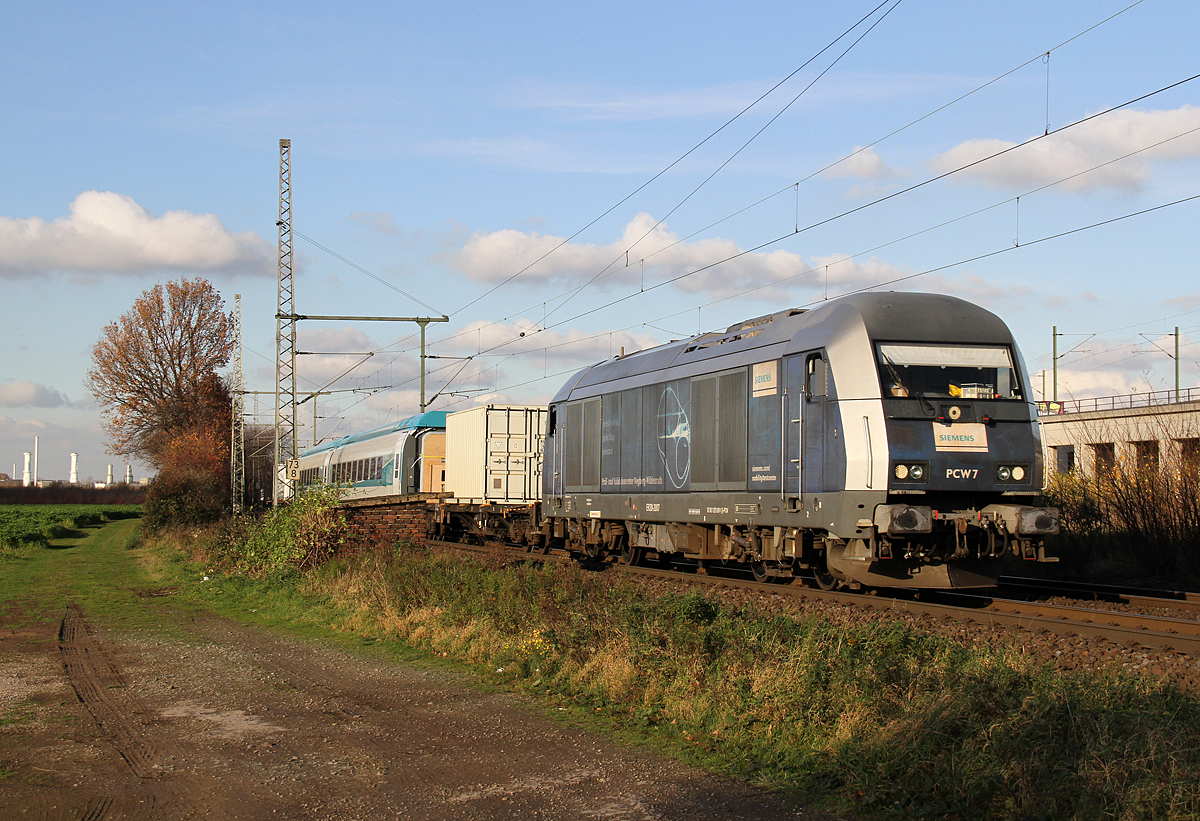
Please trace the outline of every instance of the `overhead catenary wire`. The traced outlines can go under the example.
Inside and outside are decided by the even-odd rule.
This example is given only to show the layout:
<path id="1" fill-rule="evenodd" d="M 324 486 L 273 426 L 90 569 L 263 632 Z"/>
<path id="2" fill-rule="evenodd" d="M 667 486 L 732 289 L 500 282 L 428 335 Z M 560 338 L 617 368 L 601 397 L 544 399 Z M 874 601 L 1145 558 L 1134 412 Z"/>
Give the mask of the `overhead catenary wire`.
<path id="1" fill-rule="evenodd" d="M 1059 50 L 1143 3 L 1146 0 L 1134 0 L 1136 1 L 1122 8 L 1052 47 L 1045 52 L 1041 52 L 1003 73 L 979 85 L 898 128 L 891 131 L 879 138 L 822 167 L 815 170 L 797 181 L 730 213 L 726 216 L 680 238 L 674 242 L 644 256 L 643 259 L 648 259 L 719 225 L 773 199 L 786 191 L 796 188 L 797 194 L 799 184 L 809 181 L 839 164 L 860 154 L 905 131 L 1006 78 L 1029 65 L 1042 59 L 1045 54 Z M 569 242 L 601 218 L 609 213 L 636 193 L 630 195 L 579 231 L 567 238 L 529 265 L 522 269 L 522 273 Z M 744 113 L 793 76 L 794 72 L 743 110 L 738 116 Z M 556 296 L 539 302 L 544 308 L 546 303 L 568 297 L 575 291 L 574 287 Z M 458 332 L 433 341 L 429 345 L 442 343 L 453 340 L 465 332 Z M 736 116 L 692 149 L 693 151 L 733 122 Z M 673 163 L 645 184 L 651 182 L 674 165 Z M 863 19 L 868 19 L 884 4 L 882 3 Z M 412 336 L 401 339 L 391 344 L 403 344 Z M 484 296 L 494 292 L 496 287 L 486 292 Z M 500 323 L 494 321 L 488 323 L 485 327 Z M 862 21 L 853 26 L 847 33 L 857 27 Z M 531 309 L 527 308 L 517 312 L 518 314 Z M 500 284 L 505 284 L 513 278 L 511 277 Z M 797 220 L 797 229 L 795 233 L 799 233 L 799 225 Z M 835 44 L 836 40 L 825 48 L 828 48 Z M 503 321 L 508 321 L 511 317 L 506 317 Z M 475 300 L 464 308 L 479 300 Z M 795 71 L 801 70 L 804 65 Z"/>
<path id="2" fill-rule="evenodd" d="M 1153 149 L 1171 141 L 1191 134 L 1200 131 L 1200 127 L 1188 130 L 1143 147 L 1076 173 L 1072 174 L 1050 183 L 1039 186 L 1012 197 L 997 202 L 985 207 L 954 218 L 899 238 L 847 256 L 843 261 L 851 260 L 856 257 L 875 252 L 881 248 L 917 236 L 998 207 L 1021 197 L 1030 195 L 1064 183 L 1137 154 Z M 688 308 L 659 318 L 653 321 L 660 321 L 687 313 L 702 307 L 706 307 L 767 288 L 776 286 L 782 283 L 810 273 L 815 269 L 810 268 L 795 274 L 775 280 L 753 288 L 743 290 L 719 299 L 710 301 L 698 306 Z M 572 340 L 556 345 L 524 351 L 519 354 L 504 354 L 505 356 L 526 354 L 574 344 L 583 341 L 601 336 L 612 332 L 602 332 L 592 336 Z M 618 330 L 624 331 L 637 327 L 656 327 L 648 323 L 639 323 Z M 861 290 L 867 290 L 885 285 L 900 280 L 895 280 L 885 283 L 876 283 Z M 741 254 L 751 253 L 757 249 L 748 249 Z M 481 350 L 480 355 L 485 356 L 492 355 Z M 630 294 L 627 298 L 641 294 L 640 290 L 638 294 Z M 961 261 L 957 263 L 952 263 L 951 266 L 965 263 Z M 1027 244 L 1034 244 L 1043 240 L 1038 240 Z M 729 261 L 735 257 L 731 257 L 721 262 Z M 932 272 L 926 271 L 916 276 Z"/>
<path id="3" fill-rule="evenodd" d="M 573 317 L 571 321 L 582 317 L 599 310 L 603 310 L 604 308 L 609 307 L 615 303 L 608 303 L 605 305 L 599 306 L 599 307 L 591 311 L 586 312 L 582 314 L 577 315 Z M 868 207 L 891 197 L 904 192 L 897 192 L 897 194 L 893 194 L 888 197 L 882 198 L 881 199 L 871 203 L 869 203 L 861 207 Z M 840 214 L 830 219 L 836 219 L 846 215 L 847 214 L 852 213 L 856 210 L 862 210 L 860 209 L 851 209 L 853 210 L 843 213 L 845 214 Z M 441 340 L 436 340 L 435 339 L 434 344 L 441 342 L 444 342 L 454 338 L 454 337 L 458 335 L 452 335 L 450 336 L 445 338 Z M 1130 8 L 1139 4 L 1142 0 L 1138 0 L 1138 3 L 1135 3 L 1130 6 L 1129 6 L 1117 13 L 1118 14 L 1122 13 Z M 759 245 L 752 249 L 748 249 L 748 252 L 752 252 L 756 250 L 760 250 L 761 248 L 765 247 L 765 243 L 764 245 Z M 1047 133 L 1041 136 L 1047 136 L 1053 133 L 1057 133 L 1057 132 L 1062 130 L 1061 127 L 1060 129 L 1056 129 L 1052 132 L 1047 129 Z M 1123 105 L 1129 105 L 1142 99 L 1145 99 L 1146 96 L 1151 96 L 1149 95 L 1144 95 L 1143 97 L 1139 98 L 1138 99 L 1125 104 Z M 493 347 L 486 350 L 491 351 L 496 350 L 496 348 L 502 347 L 506 343 L 501 343 L 501 345 Z M 555 323 L 551 326 L 547 326 L 550 327 L 557 327 L 561 325 L 563 323 Z M 1018 148 L 1028 143 L 1022 143 L 1022 144 L 1015 146 L 1012 147 L 1013 149 Z M 921 184 L 927 184 L 939 178 L 935 178 L 932 180 L 928 180 Z M 798 230 L 793 233 L 798 233 L 800 232 L 799 227 L 799 225 L 797 225 L 797 229 Z M 1093 116 L 1099 116 L 1104 113 L 1108 113 L 1106 112 L 1099 112 L 1101 113 Z M 1091 118 L 1086 118 L 1082 120 L 1078 122 L 1083 122 Z M 1116 16 L 1116 14 L 1115 14 L 1110 17 L 1110 18 L 1106 18 L 1106 20 L 1111 18 Z M 1044 241 L 1045 237 L 1041 240 L 1037 240 L 1037 242 Z M 707 266 L 704 268 L 698 270 L 705 270 L 705 268 L 710 267 L 712 266 Z M 1114 110 L 1118 107 L 1114 107 L 1114 109 L 1109 109 L 1109 111 Z M 658 286 L 652 286 L 649 287 L 652 289 Z M 889 282 L 893 282 L 898 281 L 900 280 L 893 280 Z M 974 257 L 976 258 L 971 258 L 973 259 L 977 259 L 982 257 Z M 1077 36 L 1075 37 L 1082 36 L 1082 32 L 1080 35 L 1075 35 Z M 1186 201 L 1186 199 L 1184 200 L 1178 201 L 1181 202 Z M 1066 234 L 1061 234 L 1057 236 L 1062 236 Z M 489 354 L 485 352 L 484 355 L 489 355 Z M 983 158 L 985 159 L 980 161 L 983 161 L 989 158 Z M 671 280 L 676 282 L 678 278 L 677 277 L 676 280 Z M 877 285 L 873 287 L 879 287 L 881 286 Z M 1063 128 L 1070 127 L 1068 126 L 1064 126 Z M 1116 218 L 1119 219 L 1124 218 L 1126 217 L 1122 217 L 1120 218 Z M 817 223 L 813 225 L 819 224 L 823 224 L 821 223 Z M 956 169 L 956 171 L 959 170 L 963 170 L 961 169 Z M 1096 223 L 1099 224 L 1106 224 L 1104 223 Z M 1075 229 L 1078 230 L 1085 230 L 1083 229 Z M 1079 123 L 1075 123 L 1071 125 L 1074 125 Z M 726 261 L 728 260 L 722 260 L 722 262 Z M 908 190 L 912 190 L 911 188 L 909 189 L 905 189 Z M 1150 210 L 1156 210 L 1154 209 L 1147 209 Z M 643 323 L 643 325 L 647 324 L 648 323 Z M 1100 25 L 1100 23 L 1099 23 L 1095 25 Z M 1186 80 L 1184 81 L 1180 81 L 1182 82 L 1186 82 Z M 1169 89 L 1172 86 L 1168 86 Z M 953 172 L 947 172 L 950 173 L 955 173 Z M 1070 42 L 1069 40 L 1065 42 Z M 789 188 L 793 186 L 788 186 Z M 1188 78 L 1191 79 L 1195 79 L 1193 78 Z M 1160 206 L 1163 207 L 1167 207 L 1165 206 Z M 1141 213 L 1145 213 L 1143 212 L 1138 212 Z M 925 273 L 929 273 L 927 272 L 922 272 Z M 637 327 L 635 326 L 630 326 L 633 327 Z M 1106 21 L 1102 21 L 1100 22 L 1104 22 Z M 1152 93 L 1156 93 L 1158 92 L 1154 92 Z M 865 150 L 865 146 L 863 150 Z M 812 227 L 814 226 L 810 226 L 808 227 Z M 1066 233 L 1070 233 L 1072 232 L 1068 232 Z M 655 252 L 653 253 L 657 253 L 659 252 Z M 884 283 L 882 284 L 886 284 L 888 283 Z M 732 259 L 733 257 L 729 258 Z M 1074 39 L 1076 38 L 1071 38 Z M 941 175 L 944 176 L 946 175 Z M 918 186 L 913 186 L 916 187 Z M 961 264 L 963 263 L 958 263 Z M 395 344 L 397 343 L 392 343 Z"/>
<path id="4" fill-rule="evenodd" d="M 796 95 L 705 178 L 626 249 L 626 267 L 628 267 L 628 253 L 649 236 L 738 156 L 768 128 L 772 125 L 837 64 L 898 6 L 902 0 L 896 0 L 888 9 Z M 603 270 L 579 287 L 553 309 L 552 313 L 556 312 L 603 275 L 620 257 Z"/>
<path id="5" fill-rule="evenodd" d="M 293 229 L 292 234 L 297 236 L 385 286 L 398 293 L 416 302 L 439 316 L 447 316 L 442 312 L 415 296 L 405 291 L 361 266 L 313 239 Z"/>
<path id="6" fill-rule="evenodd" d="M 451 314 L 459 314 L 517 278 L 601 220 L 669 171 L 697 150 L 707 143 L 748 112 L 764 99 L 873 16 L 884 6 L 893 0 L 882 0 L 879 4 L 819 51 L 716 129 L 612 206 L 543 254 L 488 290 L 472 299 Z M 902 0 L 894 0 L 898 4 Z"/>
<path id="7" fill-rule="evenodd" d="M 774 245 L 797 235 L 867 209 L 1009 153 L 1116 111 L 1199 78 L 1199 73 L 1083 118 L 1042 135 L 1037 135 L 1023 142 L 999 150 L 979 159 L 969 162 L 905 188 L 882 196 L 864 204 L 810 224 L 797 231 L 789 232 L 721 259 L 662 281 L 637 292 L 629 294 L 545 327 L 556 327 L 579 319 L 665 286 L 738 258 Z M 505 343 L 501 343 L 490 350 L 512 343 L 514 338 Z M 547 330 L 543 327 L 534 333 Z"/>
<path id="8" fill-rule="evenodd" d="M 1025 250 L 1032 246 L 1059 239 L 1079 233 L 1200 199 L 1200 193 L 1154 206 L 1030 240 L 1020 246 L 1007 244 L 995 250 L 983 253 L 870 285 L 844 291 L 836 296 L 845 296 L 869 291 L 917 278 L 981 260 L 1020 250 Z M 695 306 L 658 319 L 667 318 L 689 312 L 703 306 Z M 823 300 L 814 300 L 800 306 L 807 307 L 818 304 Z M 612 330 L 597 333 L 593 338 L 610 334 Z M 488 350 L 495 350 L 508 343 L 502 343 Z M 516 356 L 527 352 L 506 354 L 506 356 Z M 546 377 L 539 377 L 529 381 L 534 383 Z M 379 389 L 384 390 L 400 386 L 396 385 Z M 503 389 L 507 390 L 514 386 L 508 386 Z"/>

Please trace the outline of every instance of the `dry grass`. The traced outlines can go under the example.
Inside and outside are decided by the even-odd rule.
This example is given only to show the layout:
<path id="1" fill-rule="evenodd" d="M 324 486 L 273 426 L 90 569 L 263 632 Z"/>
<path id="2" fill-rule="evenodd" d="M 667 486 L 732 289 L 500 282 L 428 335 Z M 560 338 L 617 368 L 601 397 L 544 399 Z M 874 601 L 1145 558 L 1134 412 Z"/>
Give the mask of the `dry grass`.
<path id="1" fill-rule="evenodd" d="M 499 680 L 571 698 L 582 706 L 619 716 L 624 725 L 711 765 L 769 785 L 840 799 L 894 817 L 1029 818 L 1192 818 L 1200 812 L 1200 705 L 1168 688 L 1132 679 L 1059 674 L 1033 663 L 1018 651 L 969 650 L 885 624 L 849 633 L 817 619 L 768 618 L 729 608 L 696 593 L 650 599 L 602 574 L 588 574 L 574 567 L 514 567 L 490 571 L 484 563 L 402 548 L 327 569 L 308 578 L 308 594 L 332 599 L 360 630 L 389 635 L 434 654 L 475 663 Z"/>

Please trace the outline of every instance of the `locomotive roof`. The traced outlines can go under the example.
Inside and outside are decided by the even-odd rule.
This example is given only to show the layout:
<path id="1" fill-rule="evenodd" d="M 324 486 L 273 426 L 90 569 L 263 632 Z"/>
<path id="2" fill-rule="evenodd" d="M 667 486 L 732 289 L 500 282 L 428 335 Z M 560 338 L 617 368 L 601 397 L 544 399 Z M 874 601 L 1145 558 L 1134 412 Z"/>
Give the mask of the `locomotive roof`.
<path id="1" fill-rule="evenodd" d="M 902 292 L 858 293 L 828 301 L 810 310 L 793 308 L 731 325 L 726 331 L 706 333 L 598 363 L 575 374 L 559 391 L 552 402 L 565 401 L 573 395 L 590 395 L 648 383 L 644 380 L 629 379 L 654 373 L 655 381 L 693 376 L 805 350 L 828 347 L 854 333 L 878 340 L 948 342 L 966 344 L 1012 344 L 1011 334 L 1002 320 L 993 313 L 964 299 L 938 294 Z"/>

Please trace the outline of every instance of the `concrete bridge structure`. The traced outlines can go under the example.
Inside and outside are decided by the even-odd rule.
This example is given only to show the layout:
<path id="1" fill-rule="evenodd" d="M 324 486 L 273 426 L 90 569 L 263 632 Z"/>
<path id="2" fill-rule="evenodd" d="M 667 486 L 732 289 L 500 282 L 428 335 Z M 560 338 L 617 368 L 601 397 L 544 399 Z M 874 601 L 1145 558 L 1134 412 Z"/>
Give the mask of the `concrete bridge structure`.
<path id="1" fill-rule="evenodd" d="M 1130 467 L 1200 470 L 1200 388 L 1161 391 L 1060 402 L 1038 402 L 1047 471 L 1068 471 L 1077 468 L 1101 476 L 1119 464 Z"/>

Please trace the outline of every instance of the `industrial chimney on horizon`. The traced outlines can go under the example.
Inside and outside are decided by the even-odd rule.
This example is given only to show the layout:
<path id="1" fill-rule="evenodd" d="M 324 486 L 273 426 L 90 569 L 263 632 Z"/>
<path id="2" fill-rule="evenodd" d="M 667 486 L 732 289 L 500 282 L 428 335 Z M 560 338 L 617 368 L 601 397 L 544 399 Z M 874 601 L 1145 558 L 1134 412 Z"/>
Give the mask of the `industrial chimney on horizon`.
<path id="1" fill-rule="evenodd" d="M 78 453 L 74 452 L 70 454 L 70 469 L 68 483 L 74 485 L 78 484 Z"/>

